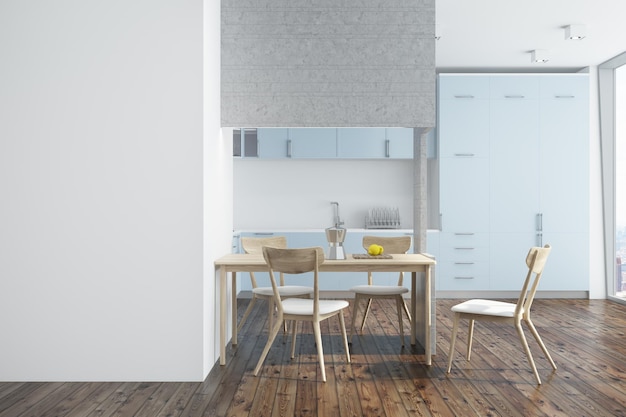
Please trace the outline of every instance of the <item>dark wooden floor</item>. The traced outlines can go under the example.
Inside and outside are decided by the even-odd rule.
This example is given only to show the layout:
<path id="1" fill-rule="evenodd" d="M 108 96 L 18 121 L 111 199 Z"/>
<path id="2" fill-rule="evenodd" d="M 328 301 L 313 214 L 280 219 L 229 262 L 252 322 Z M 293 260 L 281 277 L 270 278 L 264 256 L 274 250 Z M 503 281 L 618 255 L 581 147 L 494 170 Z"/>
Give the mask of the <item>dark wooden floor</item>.
<path id="1" fill-rule="evenodd" d="M 215 368 L 204 383 L 186 383 L 131 382 L 123 383 L 0 383 L 0 417 L 78 416 L 82 417 L 129 416 L 164 417 L 169 416 L 387 416 L 625 416 L 626 409 L 626 306 L 599 300 L 539 300 L 534 303 L 534 321 L 559 368 L 554 373 L 533 340 L 528 339 L 544 385 L 537 386 L 524 355 L 518 345 L 514 329 L 494 324 L 477 324 L 471 364 L 464 359 L 466 327 L 463 322 L 452 374 L 446 375 L 451 320 L 450 307 L 460 300 L 438 300 L 437 305 L 437 354 L 431 367 L 425 367 L 420 348 L 400 348 L 394 306 L 384 302 L 374 305 L 364 333 L 355 337 L 351 348 L 352 364 L 346 364 L 337 321 L 334 317 L 325 325 L 323 338 L 328 382 L 321 383 L 311 328 L 305 325 L 295 361 L 289 360 L 288 345 L 277 339 L 260 376 L 254 377 L 252 372 L 266 339 L 266 305 L 259 303 L 251 319 L 244 327 L 238 348 L 229 352 L 226 366 Z M 248 303 L 241 300 L 240 313 Z"/>

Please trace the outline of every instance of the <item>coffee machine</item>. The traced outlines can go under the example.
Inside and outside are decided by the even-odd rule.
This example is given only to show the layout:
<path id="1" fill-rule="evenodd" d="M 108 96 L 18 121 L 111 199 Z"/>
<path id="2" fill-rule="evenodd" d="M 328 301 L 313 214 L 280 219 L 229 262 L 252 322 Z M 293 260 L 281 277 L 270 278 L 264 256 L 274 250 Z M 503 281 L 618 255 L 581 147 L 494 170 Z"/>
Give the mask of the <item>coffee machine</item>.
<path id="1" fill-rule="evenodd" d="M 333 227 L 326 228 L 326 237 L 329 244 L 329 249 L 327 259 L 335 260 L 342 259 L 346 259 L 346 255 L 344 251 L 343 244 L 346 233 L 346 229 L 340 226 L 344 223 L 340 220 L 339 211 L 339 202 L 330 202 L 334 207 L 334 214 Z"/>

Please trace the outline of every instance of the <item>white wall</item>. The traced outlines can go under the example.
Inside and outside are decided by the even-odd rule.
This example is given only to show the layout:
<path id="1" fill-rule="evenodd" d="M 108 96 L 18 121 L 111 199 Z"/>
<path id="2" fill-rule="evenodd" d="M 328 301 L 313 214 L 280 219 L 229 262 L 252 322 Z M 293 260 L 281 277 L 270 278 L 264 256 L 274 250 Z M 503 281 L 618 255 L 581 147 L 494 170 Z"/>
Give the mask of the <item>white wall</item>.
<path id="1" fill-rule="evenodd" d="M 117 0 L 96 2 L 7 0 L 0 3 L 0 158 L 0 296 L 0 380 L 202 380 L 216 354 L 203 348 L 214 335 L 207 335 L 215 317 L 204 310 L 213 285 L 212 269 L 202 265 L 230 242 L 226 234 L 218 238 L 224 243 L 203 246 L 203 193 L 214 186 L 203 181 L 203 86 L 203 0 Z M 219 115 L 205 119 L 207 148 L 218 147 Z M 206 76 L 216 78 L 219 64 Z"/>
<path id="2" fill-rule="evenodd" d="M 220 120 L 220 2 L 212 0 L 204 0 L 204 40 L 205 44 L 204 63 L 205 82 L 204 87 L 204 170 L 204 279 L 203 303 L 204 333 L 204 359 L 203 380 L 219 359 L 219 323 L 220 319 L 218 298 L 219 290 L 215 277 L 214 260 L 231 251 L 232 247 L 233 215 L 233 180 L 232 135 L 222 135 Z"/>
<path id="3" fill-rule="evenodd" d="M 413 220 L 413 160 L 283 160 L 235 159 L 234 164 L 234 229 L 319 229 L 333 226 L 333 208 L 330 201 L 339 201 L 340 216 L 346 228 L 363 228 L 368 209 L 372 207 L 400 207 L 401 227 L 411 229 Z"/>

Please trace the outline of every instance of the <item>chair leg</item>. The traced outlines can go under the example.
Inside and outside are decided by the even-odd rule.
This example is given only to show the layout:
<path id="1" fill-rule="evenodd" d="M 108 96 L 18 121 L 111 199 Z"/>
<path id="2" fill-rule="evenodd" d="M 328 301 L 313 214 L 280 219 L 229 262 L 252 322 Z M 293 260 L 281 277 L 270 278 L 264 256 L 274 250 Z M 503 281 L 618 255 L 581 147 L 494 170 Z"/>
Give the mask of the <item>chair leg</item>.
<path id="1" fill-rule="evenodd" d="M 534 325 L 530 319 L 525 320 L 530 330 L 537 342 L 541 348 L 544 354 L 550 363 L 553 369 L 556 371 L 557 367 L 541 338 Z"/>
<path id="2" fill-rule="evenodd" d="M 404 339 L 403 323 L 402 308 L 403 301 L 402 296 L 397 296 L 396 299 L 396 304 L 398 317 L 400 334 L 401 342 L 401 346 L 403 347 L 405 346 Z"/>
<path id="3" fill-rule="evenodd" d="M 257 364 L 254 371 L 254 375 L 257 376 L 270 349 L 277 335 L 280 330 L 281 325 L 282 325 L 281 321 L 277 321 L 275 326 L 271 330 L 266 344 L 261 355 Z"/>
<path id="4" fill-rule="evenodd" d="M 455 313 L 452 332 L 450 344 L 447 373 L 450 373 L 452 364 L 455 344 L 458 328 L 460 317 L 459 313 Z"/>
<path id="5" fill-rule="evenodd" d="M 352 338 L 353 332 L 355 328 L 356 318 L 358 311 L 358 309 L 361 298 L 359 294 L 355 294 L 354 303 L 352 314 L 352 320 L 350 330 L 349 340 L 350 344 L 352 342 Z"/>
<path id="6" fill-rule="evenodd" d="M 519 321 L 515 323 L 515 327 L 519 336 L 521 342 L 527 355 L 528 361 L 531 367 L 537 381 L 538 385 L 541 385 L 541 381 L 536 367 L 530 350 L 527 342 L 520 322 Z"/>
<path id="7" fill-rule="evenodd" d="M 322 343 L 321 334 L 320 323 L 317 321 L 312 322 L 316 343 L 317 344 L 318 358 L 321 369 L 321 373 L 323 382 L 326 382 L 326 377 L 324 360 L 324 356 Z"/>
<path id="8" fill-rule="evenodd" d="M 256 297 L 253 295 L 250 301 L 249 305 L 244 313 L 244 314 L 237 328 L 238 332 L 240 332 L 243 325 L 252 311 L 252 309 L 256 302 Z"/>
<path id="9" fill-rule="evenodd" d="M 368 299 L 365 311 L 363 315 L 361 326 L 361 331 L 363 331 L 368 314 L 371 306 L 372 300 L 373 299 L 369 298 Z"/>
<path id="10" fill-rule="evenodd" d="M 268 315 L 269 325 L 269 329 L 272 329 L 273 327 L 274 313 L 274 302 L 273 298 L 269 300 L 268 305 Z"/>
<path id="11" fill-rule="evenodd" d="M 339 317 L 342 334 L 344 343 L 344 347 L 346 351 L 346 359 L 349 364 L 351 361 L 348 342 L 346 329 L 345 326 L 345 322 L 344 318 L 343 311 L 339 311 Z"/>
<path id="12" fill-rule="evenodd" d="M 291 355 L 291 359 L 295 358 L 295 351 L 297 332 L 296 334 L 297 330 L 298 321 L 294 320 L 293 320 L 291 326 L 292 324 L 292 336 Z"/>
<path id="13" fill-rule="evenodd" d="M 404 297 L 401 296 L 402 301 L 404 310 L 410 322 L 412 321 L 412 318 L 408 307 L 404 298 Z"/>
<path id="14" fill-rule="evenodd" d="M 467 357 L 468 363 L 471 359 L 471 353 L 473 337 L 474 325 L 474 319 L 469 319 L 468 333 L 467 350 Z"/>

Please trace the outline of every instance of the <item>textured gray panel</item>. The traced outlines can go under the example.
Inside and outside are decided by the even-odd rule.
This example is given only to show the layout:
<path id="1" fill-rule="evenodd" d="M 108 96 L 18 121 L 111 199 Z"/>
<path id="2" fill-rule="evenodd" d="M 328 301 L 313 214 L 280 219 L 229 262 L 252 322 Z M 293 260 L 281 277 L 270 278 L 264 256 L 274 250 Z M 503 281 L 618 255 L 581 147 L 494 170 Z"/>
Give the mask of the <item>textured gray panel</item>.
<path id="1" fill-rule="evenodd" d="M 339 2 L 335 0 L 223 0 L 222 6 L 222 126 L 372 126 L 429 127 L 435 124 L 435 45 L 434 34 L 435 12 L 433 0 L 351 0 Z"/>

